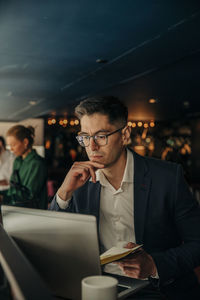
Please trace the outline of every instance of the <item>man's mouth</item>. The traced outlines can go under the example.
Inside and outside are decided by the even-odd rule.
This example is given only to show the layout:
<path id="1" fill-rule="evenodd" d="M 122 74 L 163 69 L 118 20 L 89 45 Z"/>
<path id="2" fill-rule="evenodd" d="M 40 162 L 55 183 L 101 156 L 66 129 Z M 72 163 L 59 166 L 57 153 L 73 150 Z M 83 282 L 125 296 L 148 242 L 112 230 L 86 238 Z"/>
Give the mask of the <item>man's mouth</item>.
<path id="1" fill-rule="evenodd" d="M 95 154 L 91 154 L 90 157 L 91 160 L 97 160 L 102 158 L 104 156 L 102 154 L 94 153 Z"/>
<path id="2" fill-rule="evenodd" d="M 97 159 L 95 158 L 101 158 L 103 156 L 101 155 L 93 155 L 89 157 Z"/>

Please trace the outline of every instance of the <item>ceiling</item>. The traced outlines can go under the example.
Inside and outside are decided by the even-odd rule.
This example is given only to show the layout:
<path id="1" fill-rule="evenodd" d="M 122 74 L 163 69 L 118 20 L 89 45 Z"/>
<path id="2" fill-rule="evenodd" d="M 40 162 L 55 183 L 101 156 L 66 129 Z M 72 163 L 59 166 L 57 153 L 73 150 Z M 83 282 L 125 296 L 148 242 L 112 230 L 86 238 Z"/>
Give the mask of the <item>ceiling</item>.
<path id="1" fill-rule="evenodd" d="M 75 105 L 82 99 L 88 96 L 97 94 L 118 96 L 128 105 L 130 113 L 130 119 L 140 120 L 168 120 L 176 118 L 187 118 L 200 117 L 200 1 L 155 0 L 53 0 L 0 0 L 0 121 L 17 121 L 32 117 L 41 117 L 55 112 L 59 114 L 71 113 Z M 153 98 L 157 101 L 154 105 L 148 103 L 149 98 Z"/>

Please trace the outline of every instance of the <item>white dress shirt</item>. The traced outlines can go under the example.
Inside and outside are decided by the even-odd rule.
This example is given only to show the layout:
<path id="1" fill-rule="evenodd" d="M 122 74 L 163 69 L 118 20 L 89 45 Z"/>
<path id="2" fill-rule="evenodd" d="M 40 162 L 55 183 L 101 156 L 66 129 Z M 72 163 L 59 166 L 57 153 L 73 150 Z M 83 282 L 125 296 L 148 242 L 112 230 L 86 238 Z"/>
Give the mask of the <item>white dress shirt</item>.
<path id="1" fill-rule="evenodd" d="M 101 170 L 97 170 L 97 180 L 99 180 L 101 185 L 100 206 L 100 225 L 99 229 L 100 233 L 100 241 L 103 246 L 105 251 L 114 246 L 125 246 L 129 242 L 135 243 L 134 216 L 133 213 L 134 209 L 133 202 L 134 204 L 133 193 L 133 183 L 134 185 L 133 177 L 134 161 L 132 153 L 127 148 L 127 159 L 123 177 L 120 187 L 117 191 L 108 181 Z M 106 265 L 104 269 L 107 272 L 119 274 L 123 274 L 120 268 L 115 264 L 110 263 Z"/>
<path id="2" fill-rule="evenodd" d="M 9 182 L 12 172 L 13 168 L 13 164 L 15 157 L 9 150 L 4 150 L 0 156 L 0 180 L 7 180 Z M 3 186 L 0 185 L 0 190 L 7 190 L 9 187 L 9 185 Z"/>
<path id="3" fill-rule="evenodd" d="M 119 189 L 117 190 L 110 184 L 100 169 L 96 171 L 96 180 L 100 182 L 101 186 L 100 203 L 100 241 L 103 246 L 105 251 L 114 246 L 123 246 L 130 242 L 135 243 L 135 233 L 134 228 L 133 209 L 133 174 L 134 162 L 132 153 L 127 148 L 127 157 L 126 166 L 124 172 L 123 178 Z M 114 264 L 106 264 L 105 271 L 113 273 L 122 274 L 122 273 L 118 266 Z M 56 200 L 61 209 L 65 209 L 69 204 L 70 198 L 68 201 L 64 201 L 57 195 Z"/>

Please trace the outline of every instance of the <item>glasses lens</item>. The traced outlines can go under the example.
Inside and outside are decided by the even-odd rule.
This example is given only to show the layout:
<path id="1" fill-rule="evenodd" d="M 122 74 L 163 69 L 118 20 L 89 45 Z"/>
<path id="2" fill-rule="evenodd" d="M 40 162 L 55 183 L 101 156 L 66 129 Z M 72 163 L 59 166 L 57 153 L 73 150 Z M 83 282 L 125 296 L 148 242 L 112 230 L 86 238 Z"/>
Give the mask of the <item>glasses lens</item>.
<path id="1" fill-rule="evenodd" d="M 83 140 L 83 137 L 81 136 L 76 136 L 76 138 L 79 143 L 82 147 L 85 147 Z"/>
<path id="2" fill-rule="evenodd" d="M 94 136 L 95 143 L 100 146 L 103 146 L 107 144 L 107 137 L 104 135 L 98 135 Z"/>
<path id="3" fill-rule="evenodd" d="M 91 136 L 77 136 L 76 138 L 81 146 L 83 147 L 87 147 L 89 145 L 90 137 Z"/>
<path id="4" fill-rule="evenodd" d="M 93 136 L 93 138 L 96 144 L 100 146 L 103 146 L 107 144 L 107 136 L 103 135 L 95 135 L 97 136 Z M 82 147 L 88 147 L 90 143 L 90 136 L 83 136 L 79 135 L 81 136 L 76 136 L 76 138 L 79 143 Z"/>

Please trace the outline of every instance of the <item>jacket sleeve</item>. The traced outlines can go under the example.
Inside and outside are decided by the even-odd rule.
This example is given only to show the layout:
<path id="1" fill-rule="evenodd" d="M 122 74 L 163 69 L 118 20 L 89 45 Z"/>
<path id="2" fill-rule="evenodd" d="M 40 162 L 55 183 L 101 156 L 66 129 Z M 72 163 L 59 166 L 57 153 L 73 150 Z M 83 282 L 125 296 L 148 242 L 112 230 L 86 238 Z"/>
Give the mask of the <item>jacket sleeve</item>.
<path id="1" fill-rule="evenodd" d="M 73 197 L 70 201 L 70 202 L 69 206 L 65 209 L 60 208 L 60 207 L 57 202 L 56 199 L 56 194 L 51 202 L 50 207 L 49 205 L 49 210 L 59 211 L 68 212 L 74 212 L 73 205 L 72 206 L 73 201 Z"/>
<path id="2" fill-rule="evenodd" d="M 163 285 L 169 284 L 178 278 L 192 271 L 196 266 L 200 265 L 200 208 L 196 200 L 192 196 L 190 191 L 184 179 L 182 169 L 179 165 L 177 169 L 176 180 L 176 191 L 174 197 L 174 230 L 178 230 L 177 231 L 182 241 L 181 245 L 175 248 L 171 248 L 163 252 L 151 253 L 152 256 L 156 264 L 160 280 L 160 284 Z"/>

